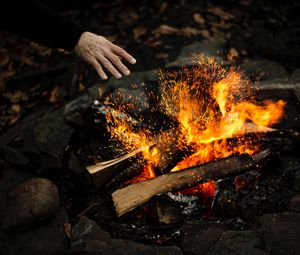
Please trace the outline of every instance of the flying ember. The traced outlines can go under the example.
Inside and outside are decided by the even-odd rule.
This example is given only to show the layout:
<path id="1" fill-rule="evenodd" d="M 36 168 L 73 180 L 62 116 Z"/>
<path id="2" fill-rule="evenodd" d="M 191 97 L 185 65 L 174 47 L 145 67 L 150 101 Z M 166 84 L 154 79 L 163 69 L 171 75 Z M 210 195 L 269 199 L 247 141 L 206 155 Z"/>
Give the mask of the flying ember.
<path id="1" fill-rule="evenodd" d="M 197 65 L 192 68 L 183 68 L 179 71 L 173 72 L 160 72 L 160 95 L 156 95 L 159 105 L 149 106 L 153 114 L 159 112 L 167 116 L 171 124 L 166 128 L 154 131 L 144 125 L 136 126 L 144 121 L 143 114 L 135 123 L 129 115 L 128 110 L 135 105 L 131 103 L 112 103 L 108 97 L 106 103 L 114 108 L 114 112 L 108 112 L 106 116 L 112 139 L 119 141 L 128 153 L 136 149 L 144 147 L 141 157 L 146 166 L 143 173 L 130 182 L 136 182 L 151 178 L 155 178 L 158 172 L 156 168 L 173 155 L 175 151 L 181 151 L 184 155 L 181 160 L 171 171 L 175 172 L 188 167 L 208 162 L 217 159 L 227 157 L 233 154 L 239 154 L 246 153 L 251 155 L 260 150 L 260 141 L 266 132 L 273 131 L 272 126 L 280 121 L 284 115 L 285 102 L 281 100 L 275 102 L 268 100 L 258 102 L 253 94 L 253 89 L 242 73 L 237 71 L 233 68 L 226 68 L 219 64 L 212 58 L 196 54 L 193 58 Z M 210 195 L 214 193 L 214 183 L 207 183 L 197 188 Z M 120 114 L 124 118 L 119 118 Z"/>

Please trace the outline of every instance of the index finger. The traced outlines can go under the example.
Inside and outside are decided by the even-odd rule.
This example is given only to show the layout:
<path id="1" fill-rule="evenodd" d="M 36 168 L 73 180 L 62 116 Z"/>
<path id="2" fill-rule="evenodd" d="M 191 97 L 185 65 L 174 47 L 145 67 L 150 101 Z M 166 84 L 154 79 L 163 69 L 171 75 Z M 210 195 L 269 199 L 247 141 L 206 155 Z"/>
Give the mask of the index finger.
<path id="1" fill-rule="evenodd" d="M 113 50 L 114 53 L 119 56 L 123 59 L 124 59 L 128 62 L 132 64 L 135 64 L 136 63 L 136 59 L 128 53 L 125 50 L 118 46 L 115 46 Z"/>

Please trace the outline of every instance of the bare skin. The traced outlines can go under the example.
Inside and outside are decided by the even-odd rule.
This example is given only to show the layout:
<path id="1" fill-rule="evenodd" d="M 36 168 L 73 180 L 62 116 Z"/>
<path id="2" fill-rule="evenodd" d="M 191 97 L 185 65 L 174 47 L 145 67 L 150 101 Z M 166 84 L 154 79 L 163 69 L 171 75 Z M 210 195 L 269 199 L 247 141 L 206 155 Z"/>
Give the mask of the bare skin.
<path id="1" fill-rule="evenodd" d="M 109 79 L 104 70 L 109 71 L 115 78 L 120 79 L 122 75 L 128 76 L 130 73 L 129 69 L 122 63 L 123 59 L 131 64 L 135 64 L 136 60 L 129 54 L 123 49 L 109 41 L 105 37 L 101 36 L 88 32 L 84 32 L 81 36 L 78 42 L 75 47 L 75 53 L 80 57 L 86 62 L 92 65 L 95 69 L 100 77 L 105 80 Z"/>

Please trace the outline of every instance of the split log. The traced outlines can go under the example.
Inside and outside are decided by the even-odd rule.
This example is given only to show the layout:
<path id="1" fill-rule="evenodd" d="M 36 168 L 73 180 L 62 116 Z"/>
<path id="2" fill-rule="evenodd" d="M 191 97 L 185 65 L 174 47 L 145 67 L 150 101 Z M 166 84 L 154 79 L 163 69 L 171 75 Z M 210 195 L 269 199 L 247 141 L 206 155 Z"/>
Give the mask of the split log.
<path id="1" fill-rule="evenodd" d="M 139 153 L 149 148 L 150 147 L 155 146 L 160 152 L 160 159 L 158 164 L 155 168 L 155 172 L 159 175 L 167 173 L 174 167 L 186 156 L 190 154 L 190 152 L 177 149 L 177 144 L 178 142 L 176 133 L 174 129 L 169 129 L 158 136 L 153 143 L 148 146 L 143 147 L 136 150 L 121 157 L 103 162 L 93 165 L 87 167 L 88 172 L 91 174 L 96 188 L 100 188 L 107 184 L 114 176 L 123 169 L 117 167 L 116 165 L 123 161 L 135 156 Z M 242 135 L 256 133 L 260 132 L 264 133 L 268 133 L 276 131 L 276 129 L 265 127 L 261 127 L 256 125 L 252 123 L 246 123 L 241 134 Z"/>
<path id="2" fill-rule="evenodd" d="M 185 189 L 210 180 L 216 180 L 244 173 L 246 171 L 255 167 L 259 162 L 267 157 L 271 153 L 267 150 L 257 154 L 252 157 L 246 154 L 221 159 L 201 165 L 191 167 L 181 171 L 167 174 L 151 179 L 127 186 L 127 187 L 117 190 L 111 195 L 114 203 L 117 216 L 121 216 L 126 213 L 149 201 L 154 195 Z"/>
<path id="3" fill-rule="evenodd" d="M 94 165 L 88 166 L 86 167 L 87 171 L 91 174 L 95 187 L 98 189 L 104 186 L 115 176 L 116 176 L 119 171 L 120 173 L 120 168 L 118 164 L 135 156 L 139 153 L 148 148 L 149 147 L 142 147 L 132 152 L 120 157 L 115 159 L 102 162 L 99 163 Z M 152 145 L 149 146 L 153 146 L 153 143 Z"/>

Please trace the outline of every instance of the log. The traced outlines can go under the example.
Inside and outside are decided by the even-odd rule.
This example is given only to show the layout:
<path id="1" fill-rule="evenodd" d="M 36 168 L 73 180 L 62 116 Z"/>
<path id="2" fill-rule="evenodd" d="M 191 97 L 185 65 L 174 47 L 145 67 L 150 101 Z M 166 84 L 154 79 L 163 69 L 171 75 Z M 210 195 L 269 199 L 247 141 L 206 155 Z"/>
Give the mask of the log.
<path id="1" fill-rule="evenodd" d="M 98 163 L 99 164 L 91 165 L 86 167 L 87 171 L 91 174 L 92 179 L 96 188 L 99 189 L 103 187 L 115 176 L 121 171 L 119 165 L 120 163 L 130 159 L 131 158 L 142 152 L 143 150 L 147 149 L 146 147 L 142 147 L 132 152 L 115 159 L 102 162 Z M 153 147 L 153 144 L 149 145 Z"/>
<path id="2" fill-rule="evenodd" d="M 88 172 L 92 175 L 92 178 L 97 189 L 101 188 L 105 185 L 118 173 L 123 170 L 119 168 L 116 166 L 123 161 L 135 156 L 150 147 L 155 146 L 158 148 L 161 153 L 159 163 L 155 168 L 155 171 L 157 175 L 165 174 L 171 170 L 179 162 L 187 155 L 191 153 L 187 151 L 181 151 L 177 149 L 177 140 L 176 133 L 174 129 L 170 129 L 162 132 L 159 136 L 155 138 L 153 143 L 141 148 L 137 149 L 134 151 L 118 158 L 110 160 L 93 165 L 87 167 Z M 265 127 L 261 127 L 256 125 L 252 123 L 245 123 L 243 130 L 239 135 L 246 135 L 258 133 L 268 133 L 276 131 L 276 129 Z"/>
<path id="3" fill-rule="evenodd" d="M 117 190 L 112 195 L 112 197 L 117 216 L 119 217 L 131 211 L 141 205 L 147 202 L 155 195 L 176 191 L 188 188 L 210 180 L 216 180 L 244 173 L 244 172 L 257 166 L 260 161 L 264 159 L 270 154 L 268 149 L 257 154 L 252 157 L 246 154 L 238 156 L 232 156 L 204 164 L 188 168 L 178 172 L 170 173 L 151 179 L 134 184 L 128 186 Z"/>

